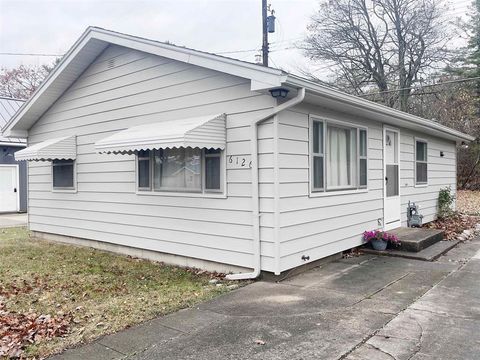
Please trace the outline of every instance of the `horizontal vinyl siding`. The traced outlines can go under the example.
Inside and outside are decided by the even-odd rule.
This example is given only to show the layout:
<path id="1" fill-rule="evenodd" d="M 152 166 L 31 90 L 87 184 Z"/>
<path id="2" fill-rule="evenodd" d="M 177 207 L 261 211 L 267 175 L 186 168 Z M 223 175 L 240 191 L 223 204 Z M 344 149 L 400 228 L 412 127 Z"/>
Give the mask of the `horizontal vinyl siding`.
<path id="1" fill-rule="evenodd" d="M 383 220 L 383 124 L 313 106 L 303 104 L 294 108 L 280 113 L 279 120 L 279 212 L 280 267 L 283 271 L 302 264 L 301 255 L 309 255 L 311 261 L 360 245 L 362 241 L 362 234 L 365 230 L 379 228 L 378 220 Z M 348 194 L 338 194 L 331 193 L 327 196 L 309 196 L 309 114 L 368 127 L 368 191 Z M 400 166 L 400 184 L 402 225 L 406 227 L 406 209 L 408 201 L 413 201 L 420 205 L 420 211 L 424 216 L 424 222 L 432 221 L 436 217 L 438 192 L 442 188 L 450 185 L 454 192 L 456 188 L 456 152 L 455 143 L 410 131 L 401 129 Z M 428 186 L 415 187 L 414 136 L 428 140 Z M 444 157 L 440 157 L 440 151 L 444 151 Z"/>
<path id="2" fill-rule="evenodd" d="M 361 234 L 366 230 L 378 227 L 378 219 L 383 219 L 383 192 L 382 129 L 381 124 L 332 112 L 326 109 L 304 105 L 279 113 L 279 142 L 280 232 L 280 266 L 282 271 L 303 264 L 302 255 L 310 255 L 310 261 L 316 260 L 361 244 Z M 368 127 L 368 191 L 342 195 L 331 193 L 327 196 L 309 197 L 309 114 L 313 114 Z"/>
<path id="3" fill-rule="evenodd" d="M 409 201 L 414 202 L 420 206 L 420 213 L 424 215 L 423 222 L 429 222 L 435 219 L 438 211 L 438 195 L 440 189 L 450 186 L 454 195 L 456 192 L 456 146 L 454 142 L 441 139 L 420 133 L 405 130 L 401 132 L 401 180 L 400 184 L 401 186 L 402 226 L 407 226 L 407 220 L 406 211 Z M 427 150 L 428 156 L 428 186 L 415 186 L 415 137 L 426 140 L 428 144 Z M 444 153 L 444 157 L 439 156 L 442 150 Z"/>
<path id="4" fill-rule="evenodd" d="M 77 193 L 51 192 L 51 164 L 47 162 L 29 162 L 30 229 L 37 231 L 84 238 L 197 258 L 244 267 L 252 267 L 251 169 L 227 169 L 227 198 L 218 198 L 139 194 L 135 194 L 135 157 L 131 155 L 97 154 L 94 149 L 95 142 L 120 130 L 136 125 L 180 118 L 221 113 L 227 113 L 227 155 L 249 155 L 251 131 L 249 125 L 252 118 L 268 111 L 273 105 L 272 97 L 250 91 L 250 83 L 244 79 L 111 45 L 40 119 L 29 132 L 29 143 L 33 144 L 51 138 L 70 135 L 77 135 Z M 259 127 L 259 156 L 262 257 L 262 269 L 274 271 L 274 205 L 271 187 L 273 163 L 273 128 L 270 120 Z"/>

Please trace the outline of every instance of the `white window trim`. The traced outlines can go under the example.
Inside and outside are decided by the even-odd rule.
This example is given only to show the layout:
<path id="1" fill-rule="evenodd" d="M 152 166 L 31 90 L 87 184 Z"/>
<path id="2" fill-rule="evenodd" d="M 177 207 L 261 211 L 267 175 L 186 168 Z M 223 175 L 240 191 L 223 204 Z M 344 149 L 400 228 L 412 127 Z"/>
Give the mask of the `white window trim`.
<path id="1" fill-rule="evenodd" d="M 52 160 L 50 165 L 51 171 L 51 192 L 64 193 L 76 193 L 78 188 L 77 183 L 77 162 L 76 160 L 67 159 L 67 160 L 73 161 L 73 187 L 71 188 L 57 188 L 53 186 L 54 182 L 53 179 L 53 175 L 54 161 Z"/>
<path id="2" fill-rule="evenodd" d="M 321 115 L 309 114 L 309 197 L 319 197 L 341 195 L 350 194 L 365 193 L 369 191 L 368 167 L 369 163 L 368 155 L 369 155 L 368 141 L 369 129 L 367 126 L 361 125 L 351 122 L 339 120 Z M 356 180 L 358 183 L 356 187 L 349 188 L 341 187 L 337 189 L 333 188 L 328 189 L 328 184 L 326 184 L 326 180 L 327 176 L 326 172 L 327 154 L 324 152 L 327 145 L 326 132 L 328 123 L 349 128 L 355 128 L 357 131 L 357 171 Z M 324 169 L 324 185 L 323 189 L 315 189 L 313 185 L 313 121 L 319 121 L 323 123 L 323 152 L 324 160 L 323 165 Z M 360 187 L 359 183 L 360 171 L 359 165 L 360 161 L 359 148 L 360 144 L 359 137 L 360 130 L 366 130 L 367 150 L 367 156 L 362 158 L 367 158 L 367 185 Z"/>
<path id="3" fill-rule="evenodd" d="M 158 196 L 190 197 L 211 198 L 227 198 L 226 163 L 226 151 L 222 149 L 220 155 L 221 161 L 220 178 L 221 190 L 206 189 L 204 188 L 205 184 L 205 149 L 202 149 L 201 163 L 202 171 L 202 190 L 200 191 L 193 190 L 189 191 L 183 191 L 175 189 L 169 190 L 163 189 L 159 190 L 155 190 L 154 187 L 153 150 L 150 150 L 150 188 L 139 188 L 138 183 L 139 183 L 138 172 L 138 154 L 135 154 L 135 179 L 136 177 L 135 186 L 137 195 Z"/>
<path id="4" fill-rule="evenodd" d="M 428 159 L 429 145 L 427 140 L 423 138 L 418 137 L 414 137 L 414 187 L 428 187 L 429 185 L 429 170 L 428 172 L 429 166 Z M 427 165 L 427 181 L 424 183 L 417 183 L 417 142 L 421 142 L 426 144 L 427 148 L 426 155 L 426 161 L 420 161 L 420 163 L 426 163 Z"/>

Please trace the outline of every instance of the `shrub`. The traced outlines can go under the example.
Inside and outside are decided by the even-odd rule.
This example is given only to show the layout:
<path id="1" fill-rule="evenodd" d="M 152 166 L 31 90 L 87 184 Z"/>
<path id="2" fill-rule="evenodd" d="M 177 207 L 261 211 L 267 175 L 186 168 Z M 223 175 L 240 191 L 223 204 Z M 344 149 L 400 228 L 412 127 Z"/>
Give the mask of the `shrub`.
<path id="1" fill-rule="evenodd" d="M 455 197 L 453 194 L 450 186 L 443 188 L 439 191 L 438 202 L 438 217 L 441 218 L 446 218 L 452 215 L 453 211 L 452 206 L 455 199 Z"/>

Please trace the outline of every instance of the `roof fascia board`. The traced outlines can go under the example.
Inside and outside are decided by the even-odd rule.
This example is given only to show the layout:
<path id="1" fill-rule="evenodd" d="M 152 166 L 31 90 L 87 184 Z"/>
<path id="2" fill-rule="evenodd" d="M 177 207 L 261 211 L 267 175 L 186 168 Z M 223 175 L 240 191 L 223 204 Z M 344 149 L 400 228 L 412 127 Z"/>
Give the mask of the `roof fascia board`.
<path id="1" fill-rule="evenodd" d="M 92 36 L 97 39 L 110 43 L 148 53 L 199 66 L 248 79 L 252 81 L 251 90 L 259 90 L 279 86 L 286 80 L 286 74 L 280 70 L 265 67 L 219 56 L 190 49 L 157 42 L 152 40 L 130 36 L 125 34 L 111 32 L 106 30 L 96 28 L 92 30 Z"/>
<path id="2" fill-rule="evenodd" d="M 355 107 L 392 117 L 404 122 L 418 126 L 429 132 L 434 131 L 439 136 L 454 140 L 467 141 L 472 141 L 476 138 L 455 130 L 435 122 L 425 119 L 391 108 L 365 100 L 355 96 L 347 94 L 337 90 L 321 86 L 313 82 L 296 77 L 297 76 L 288 75 L 286 83 L 290 85 L 304 87 L 312 92 L 316 95 L 329 98 L 339 102 L 347 103 Z"/>
<path id="3" fill-rule="evenodd" d="M 0 146 L 18 147 L 26 147 L 26 143 L 12 142 L 5 142 L 0 141 Z"/>

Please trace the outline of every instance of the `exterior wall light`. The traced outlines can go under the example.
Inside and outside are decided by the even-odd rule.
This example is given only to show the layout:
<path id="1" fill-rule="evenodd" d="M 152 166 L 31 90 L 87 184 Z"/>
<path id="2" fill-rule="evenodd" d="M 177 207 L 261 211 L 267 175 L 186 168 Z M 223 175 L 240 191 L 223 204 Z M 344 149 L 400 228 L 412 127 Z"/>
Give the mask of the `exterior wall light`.
<path id="1" fill-rule="evenodd" d="M 442 151 L 440 151 L 440 157 L 444 157 L 444 152 Z"/>
<path id="2" fill-rule="evenodd" d="M 275 88 L 277 89 L 273 89 L 269 90 L 271 94 L 272 97 L 277 98 L 286 98 L 287 94 L 288 94 L 289 90 L 284 88 Z"/>

